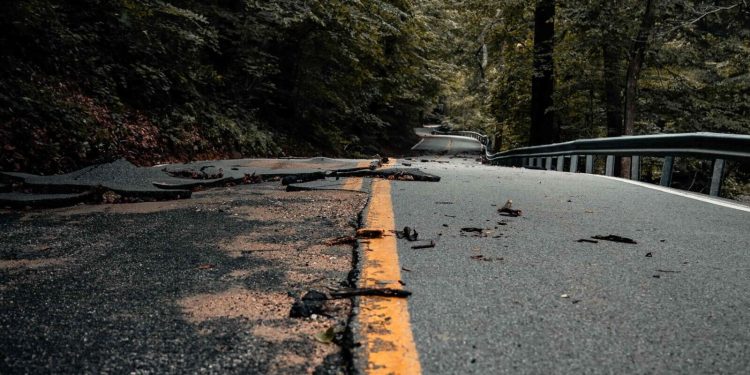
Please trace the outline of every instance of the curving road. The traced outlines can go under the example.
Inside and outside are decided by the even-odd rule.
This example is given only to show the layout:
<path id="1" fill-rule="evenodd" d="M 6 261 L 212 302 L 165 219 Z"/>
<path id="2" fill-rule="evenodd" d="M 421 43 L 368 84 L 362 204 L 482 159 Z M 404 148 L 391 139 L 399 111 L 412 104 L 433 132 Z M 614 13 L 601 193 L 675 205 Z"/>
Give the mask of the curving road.
<path id="1" fill-rule="evenodd" d="M 409 300 L 411 325 L 424 374 L 582 373 L 746 373 L 750 359 L 750 209 L 706 197 L 696 198 L 593 175 L 485 166 L 468 159 L 435 157 L 432 162 L 407 161 L 443 179 L 438 183 L 393 182 L 392 197 L 397 228 L 416 227 L 422 239 L 434 239 L 436 248 L 415 250 L 410 241 L 399 240 L 398 249 L 403 281 L 413 294 Z M 509 199 L 524 213 L 521 217 L 504 217 L 496 211 Z M 612 234 L 636 240 L 637 245 L 606 241 L 578 242 Z M 420 145 L 435 145 L 453 138 L 429 137 Z M 481 228 L 482 233 L 461 231 L 467 227 Z"/>
<path id="2" fill-rule="evenodd" d="M 434 129 L 424 128 L 417 128 L 414 132 L 423 139 L 411 149 L 414 151 L 419 151 L 429 153 L 459 154 L 464 153 L 479 153 L 483 152 L 481 143 L 474 139 L 469 137 L 446 135 L 432 135 L 431 132 Z"/>

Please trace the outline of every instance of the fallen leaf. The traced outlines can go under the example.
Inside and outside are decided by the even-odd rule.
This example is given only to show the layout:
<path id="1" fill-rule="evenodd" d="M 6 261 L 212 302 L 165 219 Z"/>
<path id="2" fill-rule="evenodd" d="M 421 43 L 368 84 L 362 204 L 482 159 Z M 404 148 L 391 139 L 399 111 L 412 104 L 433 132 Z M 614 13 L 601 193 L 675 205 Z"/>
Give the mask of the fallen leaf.
<path id="1" fill-rule="evenodd" d="M 314 338 L 319 342 L 326 344 L 331 344 L 333 341 L 335 337 L 335 331 L 333 327 L 331 327 L 326 330 L 322 332 L 320 332 L 314 335 Z"/>

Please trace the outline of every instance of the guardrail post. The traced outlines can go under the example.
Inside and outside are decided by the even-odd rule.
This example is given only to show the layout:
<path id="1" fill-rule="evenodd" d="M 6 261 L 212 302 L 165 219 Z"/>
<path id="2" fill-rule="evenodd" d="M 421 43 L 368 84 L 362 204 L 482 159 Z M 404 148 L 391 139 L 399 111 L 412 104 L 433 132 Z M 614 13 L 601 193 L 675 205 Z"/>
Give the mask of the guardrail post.
<path id="1" fill-rule="evenodd" d="M 546 164 L 545 169 L 547 170 L 551 170 L 552 168 L 552 157 L 546 157 Z"/>
<path id="2" fill-rule="evenodd" d="M 634 180 L 639 181 L 640 179 L 640 156 L 638 155 L 633 155 L 631 158 L 631 179 Z"/>
<path id="3" fill-rule="evenodd" d="M 605 174 L 608 176 L 614 176 L 614 166 L 615 156 L 613 155 L 607 155 L 606 159 L 606 163 Z"/>
<path id="4" fill-rule="evenodd" d="M 710 194 L 712 196 L 719 196 L 721 189 L 722 185 L 723 173 L 725 165 L 725 159 L 715 159 L 713 165 L 713 172 L 711 181 Z"/>
<path id="5" fill-rule="evenodd" d="M 539 157 L 537 157 L 535 166 L 541 168 L 543 167 L 543 158 Z"/>
<path id="6" fill-rule="evenodd" d="M 586 173 L 591 174 L 593 173 L 593 155 L 586 155 Z"/>
<path id="7" fill-rule="evenodd" d="M 524 167 L 528 166 L 529 158 L 522 158 L 522 163 L 521 163 L 522 165 L 520 166 Z"/>
<path id="8" fill-rule="evenodd" d="M 671 186 L 674 161 L 674 156 L 666 156 L 664 159 L 661 178 L 660 185 L 668 187 Z"/>
<path id="9" fill-rule="evenodd" d="M 570 171 L 572 173 L 577 173 L 578 167 L 578 155 L 573 155 L 571 156 Z"/>
<path id="10" fill-rule="evenodd" d="M 565 156 L 559 156 L 558 155 L 557 160 L 556 170 L 561 172 L 564 170 Z"/>

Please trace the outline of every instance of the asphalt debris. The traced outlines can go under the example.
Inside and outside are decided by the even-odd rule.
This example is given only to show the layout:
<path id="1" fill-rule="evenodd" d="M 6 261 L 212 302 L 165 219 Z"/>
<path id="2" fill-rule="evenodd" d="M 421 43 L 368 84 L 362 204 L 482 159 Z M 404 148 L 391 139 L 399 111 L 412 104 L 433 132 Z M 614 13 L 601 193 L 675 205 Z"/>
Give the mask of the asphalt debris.
<path id="1" fill-rule="evenodd" d="M 381 238 L 385 235 L 384 234 L 383 230 L 379 229 L 368 229 L 364 228 L 366 229 L 358 229 L 356 232 L 356 238 L 361 239 L 365 238 L 366 239 L 370 239 Z"/>
<path id="2" fill-rule="evenodd" d="M 415 245 L 410 248 L 415 249 L 419 249 L 434 248 L 436 245 L 434 241 L 430 240 L 430 242 L 426 244 L 416 245 Z"/>
<path id="3" fill-rule="evenodd" d="M 441 177 L 426 173 L 416 168 L 385 168 L 387 169 L 371 170 L 359 170 L 353 171 L 337 172 L 335 176 L 346 177 L 371 177 L 382 178 L 390 180 L 407 181 L 418 181 L 439 182 Z"/>
<path id="4" fill-rule="evenodd" d="M 597 244 L 598 242 L 599 241 L 588 239 L 583 238 L 578 240 L 577 241 L 577 242 L 582 243 L 592 243 Z"/>
<path id="5" fill-rule="evenodd" d="M 651 257 L 653 256 L 652 253 L 653 252 L 649 252 L 645 254 L 645 257 Z"/>
<path id="6" fill-rule="evenodd" d="M 171 170 L 171 171 L 166 168 L 163 168 L 162 171 L 173 177 L 182 178 L 186 178 L 200 180 L 205 180 L 220 179 L 224 177 L 224 173 L 222 168 L 217 168 L 213 166 L 205 165 L 207 166 L 203 166 L 197 170 L 190 168 Z"/>
<path id="7" fill-rule="evenodd" d="M 419 234 L 418 233 L 415 229 L 408 226 L 405 226 L 402 231 L 398 231 L 396 232 L 397 238 L 401 239 L 405 239 L 409 241 L 417 241 L 418 239 Z"/>
<path id="8" fill-rule="evenodd" d="M 480 237 L 487 237 L 487 235 L 492 231 L 484 228 L 472 227 L 463 227 L 465 228 L 461 228 L 461 236 L 467 236 L 467 234 L 472 234 L 473 236 Z"/>
<path id="9" fill-rule="evenodd" d="M 325 301 L 329 299 L 325 294 L 314 290 L 308 292 L 300 299 L 296 299 L 292 306 L 289 316 L 293 318 L 308 318 L 314 314 L 321 315 L 324 313 L 324 307 Z"/>
<path id="10" fill-rule="evenodd" d="M 657 269 L 656 272 L 665 273 L 679 273 L 682 271 L 671 270 Z"/>
<path id="11" fill-rule="evenodd" d="M 598 235 L 590 237 L 597 240 L 602 240 L 606 241 L 622 243 L 631 244 L 636 244 L 638 243 L 634 240 L 630 238 L 609 234 L 611 235 L 604 236 Z"/>
<path id="12" fill-rule="evenodd" d="M 488 257 L 485 256 L 480 254 L 481 255 L 476 255 L 470 256 L 471 259 L 479 261 L 492 262 L 496 260 L 503 260 L 503 258 L 502 257 L 498 258 L 494 258 Z"/>
<path id="13" fill-rule="evenodd" d="M 505 204 L 504 206 L 497 210 L 502 215 L 513 217 L 517 217 L 522 215 L 522 210 L 518 209 L 513 209 L 512 206 L 513 202 L 509 199 Z"/>
<path id="14" fill-rule="evenodd" d="M 246 185 L 251 184 L 255 184 L 262 183 L 264 179 L 260 176 L 256 175 L 256 173 L 254 172 L 250 174 L 244 174 L 244 176 L 242 180 L 242 184 Z"/>
<path id="15" fill-rule="evenodd" d="M 315 172 L 313 173 L 307 173 L 299 174 L 284 176 L 281 181 L 282 185 L 286 186 L 290 184 L 298 183 L 302 183 L 316 180 L 325 179 L 327 174 L 324 172 Z"/>

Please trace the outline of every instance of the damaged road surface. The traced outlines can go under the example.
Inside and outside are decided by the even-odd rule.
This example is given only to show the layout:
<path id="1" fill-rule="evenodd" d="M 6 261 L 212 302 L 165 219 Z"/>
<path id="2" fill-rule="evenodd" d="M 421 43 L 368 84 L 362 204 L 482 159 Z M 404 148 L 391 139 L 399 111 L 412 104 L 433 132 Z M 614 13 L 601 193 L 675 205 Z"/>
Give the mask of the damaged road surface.
<path id="1" fill-rule="evenodd" d="M 435 178 L 416 170 L 382 170 L 370 160 L 311 159 L 218 161 L 142 169 L 124 161 L 102 164 L 61 176 L 36 176 L 13 173 L 2 174 L 10 183 L 3 185 L 5 204 L 24 210 L 0 209 L 0 336 L 0 373 L 104 373 L 339 374 L 355 372 L 352 321 L 354 302 L 370 298 L 405 300 L 410 294 L 401 283 L 368 285 L 359 279 L 362 244 L 382 238 L 385 231 L 361 227 L 360 218 L 374 184 Z M 31 206 L 75 205 L 74 207 L 33 210 Z"/>
<path id="2" fill-rule="evenodd" d="M 365 194 L 335 191 L 287 192 L 278 181 L 198 191 L 188 200 L 107 205 L 87 205 L 51 210 L 4 211 L 0 212 L 0 373 L 107 373 L 330 374 L 345 373 L 349 366 L 348 348 L 342 346 L 351 311 L 351 298 L 322 301 L 315 312 L 304 317 L 290 317 L 295 298 L 310 290 L 348 290 L 354 243 L 333 241 L 344 235 L 354 236 L 359 214 L 368 199 Z"/>
<path id="3" fill-rule="evenodd" d="M 115 203 L 172 200 L 190 198 L 193 191 L 207 188 L 257 183 L 269 180 L 282 179 L 283 184 L 320 180 L 337 173 L 350 173 L 362 170 L 374 170 L 381 165 L 378 160 L 332 159 L 319 157 L 306 159 L 245 159 L 209 161 L 151 167 L 138 167 L 124 160 L 94 165 L 64 175 L 42 176 L 11 172 L 0 172 L 0 182 L 4 188 L 0 190 L 0 208 L 5 207 L 23 208 L 28 207 L 62 207 L 84 202 L 96 202 Z M 362 191 L 360 189 L 343 189 L 344 190 Z"/>
<path id="4" fill-rule="evenodd" d="M 408 299 L 410 325 L 423 374 L 447 374 L 710 373 L 743 374 L 750 368 L 750 292 L 750 210 L 729 208 L 592 175 L 486 166 L 469 159 L 427 156 L 423 159 L 451 162 L 414 162 L 426 173 L 441 177 L 440 183 L 418 184 L 401 181 L 390 182 L 396 230 L 407 226 L 418 231 L 420 240 L 435 239 L 435 248 L 424 250 L 412 249 L 414 242 L 397 238 L 399 266 L 406 270 L 399 277 L 412 294 Z M 599 243 L 577 242 L 583 238 Z"/>

